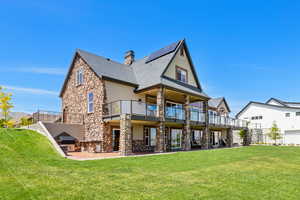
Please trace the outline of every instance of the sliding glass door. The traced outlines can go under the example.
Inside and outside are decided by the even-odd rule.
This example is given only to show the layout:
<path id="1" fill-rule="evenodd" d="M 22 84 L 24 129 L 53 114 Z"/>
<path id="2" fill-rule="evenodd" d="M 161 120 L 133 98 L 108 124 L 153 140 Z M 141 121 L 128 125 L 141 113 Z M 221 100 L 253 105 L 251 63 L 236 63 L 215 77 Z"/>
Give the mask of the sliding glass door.
<path id="1" fill-rule="evenodd" d="M 174 150 L 181 149 L 181 141 L 182 129 L 171 129 L 171 150 Z"/>

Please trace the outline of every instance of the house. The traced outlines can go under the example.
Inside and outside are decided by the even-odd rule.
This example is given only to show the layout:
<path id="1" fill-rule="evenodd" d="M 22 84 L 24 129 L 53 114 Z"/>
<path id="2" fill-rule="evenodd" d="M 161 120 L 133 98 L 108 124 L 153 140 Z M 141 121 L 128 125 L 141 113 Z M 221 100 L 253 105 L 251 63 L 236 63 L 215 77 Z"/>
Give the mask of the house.
<path id="1" fill-rule="evenodd" d="M 289 102 L 283 101 L 275 98 L 271 98 L 264 103 L 251 101 L 235 116 L 239 119 L 246 120 L 253 123 L 260 123 L 262 130 L 262 136 L 261 141 L 267 143 L 273 143 L 273 141 L 268 138 L 267 134 L 275 121 L 280 130 L 282 138 L 279 142 L 283 144 L 300 144 L 300 102 Z"/>
<path id="2" fill-rule="evenodd" d="M 73 58 L 62 88 L 60 94 L 62 101 L 62 123 L 73 124 L 72 115 L 81 115 L 81 123 L 84 128 L 84 133 L 82 145 L 82 150 L 92 152 L 98 150 L 105 152 L 119 151 L 121 155 L 128 155 L 134 152 L 161 152 L 181 150 L 189 150 L 193 148 L 201 148 L 205 149 L 218 146 L 232 146 L 232 130 L 246 128 L 246 121 L 229 118 L 227 114 L 230 110 L 224 98 L 214 101 L 203 91 L 185 40 L 180 40 L 152 53 L 141 59 L 136 59 L 132 50 L 125 53 L 123 64 L 98 55 L 77 49 Z M 209 113 L 209 107 L 215 109 L 215 114 Z"/>

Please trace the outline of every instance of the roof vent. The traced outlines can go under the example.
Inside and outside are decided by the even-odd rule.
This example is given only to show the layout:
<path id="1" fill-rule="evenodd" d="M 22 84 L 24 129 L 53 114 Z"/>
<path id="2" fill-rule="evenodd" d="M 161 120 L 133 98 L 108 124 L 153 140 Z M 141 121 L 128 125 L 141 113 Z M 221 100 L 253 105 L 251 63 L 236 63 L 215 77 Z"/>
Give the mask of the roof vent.
<path id="1" fill-rule="evenodd" d="M 133 50 L 128 50 L 130 51 L 125 52 L 124 60 L 124 64 L 129 65 L 131 65 L 134 61 L 134 55 L 135 57 L 134 52 Z"/>

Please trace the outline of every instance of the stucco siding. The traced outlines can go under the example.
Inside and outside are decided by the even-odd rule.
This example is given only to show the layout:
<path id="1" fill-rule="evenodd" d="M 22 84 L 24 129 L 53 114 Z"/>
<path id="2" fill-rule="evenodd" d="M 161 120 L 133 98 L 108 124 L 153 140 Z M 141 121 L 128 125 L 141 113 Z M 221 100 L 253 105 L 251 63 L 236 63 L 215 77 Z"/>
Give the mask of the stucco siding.
<path id="1" fill-rule="evenodd" d="M 196 81 L 194 76 L 192 72 L 191 66 L 186 55 L 186 53 L 184 50 L 184 56 L 182 56 L 181 57 L 180 52 L 179 50 L 172 61 L 164 74 L 167 77 L 174 79 L 176 79 L 176 66 L 180 67 L 187 70 L 188 76 L 188 84 L 192 85 L 196 87 L 197 87 Z"/>
<path id="2" fill-rule="evenodd" d="M 133 125 L 133 140 L 143 140 L 143 125 Z"/>
<path id="3" fill-rule="evenodd" d="M 114 82 L 110 81 L 105 81 L 105 86 L 106 90 L 107 100 L 108 103 L 111 102 L 119 100 L 137 100 L 142 99 L 140 100 L 145 101 L 145 99 L 144 95 L 139 95 L 134 93 L 134 89 L 136 88 L 130 86 Z"/>

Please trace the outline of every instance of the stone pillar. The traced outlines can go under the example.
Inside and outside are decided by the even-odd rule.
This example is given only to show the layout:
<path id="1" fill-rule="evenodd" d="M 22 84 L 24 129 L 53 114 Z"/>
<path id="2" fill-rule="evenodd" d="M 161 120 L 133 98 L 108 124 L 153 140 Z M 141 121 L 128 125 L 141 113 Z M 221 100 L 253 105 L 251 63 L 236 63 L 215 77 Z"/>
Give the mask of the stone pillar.
<path id="1" fill-rule="evenodd" d="M 157 94 L 157 116 L 159 119 L 159 123 L 158 130 L 156 136 L 156 141 L 155 152 L 164 152 L 166 151 L 165 138 L 165 92 L 163 87 L 160 87 Z"/>
<path id="2" fill-rule="evenodd" d="M 232 147 L 233 145 L 233 131 L 231 128 L 227 130 L 227 141 L 225 142 L 227 142 L 226 146 L 228 147 Z"/>
<path id="3" fill-rule="evenodd" d="M 190 102 L 190 98 L 189 96 L 185 96 L 185 102 L 184 106 L 185 116 L 185 122 L 182 134 L 182 149 L 187 151 L 190 150 L 191 150 L 191 133 L 190 116 L 190 111 L 189 106 Z"/>
<path id="4" fill-rule="evenodd" d="M 127 114 L 122 114 L 120 117 L 120 151 L 120 155 L 125 156 L 132 154 L 132 129 L 131 120 L 131 116 Z"/>
<path id="5" fill-rule="evenodd" d="M 205 114 L 205 126 L 203 131 L 202 142 L 202 149 L 208 149 L 209 147 L 209 143 L 210 141 L 209 136 L 210 138 L 209 123 L 208 106 L 208 102 L 207 100 L 203 102 L 203 111 Z"/>

